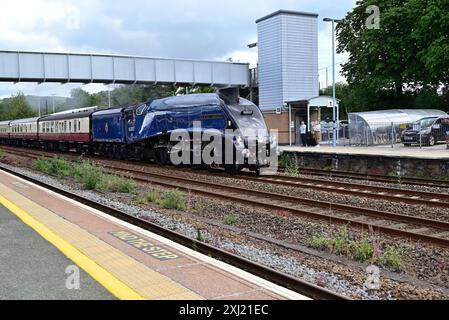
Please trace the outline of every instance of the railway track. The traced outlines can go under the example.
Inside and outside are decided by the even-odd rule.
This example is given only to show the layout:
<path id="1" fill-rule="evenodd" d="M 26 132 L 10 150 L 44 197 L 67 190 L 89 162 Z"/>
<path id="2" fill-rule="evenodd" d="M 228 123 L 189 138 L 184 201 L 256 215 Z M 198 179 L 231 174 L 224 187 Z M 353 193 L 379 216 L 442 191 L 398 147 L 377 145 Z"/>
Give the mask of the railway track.
<path id="1" fill-rule="evenodd" d="M 319 191 L 325 191 L 342 194 L 358 196 L 375 199 L 380 199 L 395 202 L 399 202 L 443 208 L 449 208 L 449 194 L 439 194 L 431 192 L 416 191 L 397 188 L 376 186 L 364 184 L 344 182 L 319 180 L 312 178 L 279 176 L 267 177 L 256 177 L 246 176 L 245 180 L 264 182 L 280 185 L 296 187 L 304 187 Z"/>
<path id="2" fill-rule="evenodd" d="M 337 171 L 324 170 L 318 169 L 300 168 L 300 173 L 316 176 L 330 177 L 337 178 L 348 178 L 356 180 L 372 181 L 377 182 L 411 185 L 432 187 L 443 188 L 449 188 L 449 181 L 438 181 L 427 179 L 419 178 L 399 177 L 395 177 L 380 175 L 376 175 L 360 173 L 353 172 Z M 284 169 L 279 169 L 279 173 L 284 173 Z"/>
<path id="3" fill-rule="evenodd" d="M 300 177 L 302 178 L 283 176 L 258 177 L 248 174 L 236 176 L 236 178 L 242 178 L 248 181 L 260 182 L 293 187 L 300 187 L 320 191 L 331 192 L 340 194 L 357 196 L 379 200 L 385 200 L 393 202 L 403 203 L 448 209 L 449 207 L 449 194 L 443 194 L 439 193 L 409 190 L 398 188 L 380 186 L 376 186 L 358 183 L 331 181 L 327 181 L 323 179 L 310 178 Z M 6 148 L 10 152 L 18 152 L 17 150 Z M 110 161 L 109 158 L 104 161 Z M 25 152 L 31 153 L 29 150 Z"/>
<path id="4" fill-rule="evenodd" d="M 272 210 L 286 212 L 298 216 L 304 216 L 340 224 L 346 224 L 366 230 L 373 229 L 387 234 L 430 243 L 449 248 L 449 223 L 440 221 L 381 211 L 321 201 L 306 199 L 299 197 L 259 191 L 215 183 L 189 179 L 171 174 L 163 174 L 152 172 L 149 166 L 125 163 L 108 160 L 100 164 L 109 172 L 122 175 L 142 183 L 149 183 L 169 188 L 175 188 L 201 195 Z M 21 155 L 36 158 L 40 155 L 34 154 L 27 151 Z"/>
<path id="5" fill-rule="evenodd" d="M 256 275 L 269 281 L 290 289 L 313 299 L 330 300 L 348 300 L 348 298 L 334 292 L 299 279 L 277 271 L 262 265 L 199 241 L 192 239 L 174 231 L 167 229 L 155 224 L 123 212 L 111 207 L 99 203 L 73 193 L 66 191 L 6 168 L 0 168 L 2 170 L 45 188 L 51 190 L 69 198 L 99 210 L 105 213 L 159 235 L 197 251 Z"/>

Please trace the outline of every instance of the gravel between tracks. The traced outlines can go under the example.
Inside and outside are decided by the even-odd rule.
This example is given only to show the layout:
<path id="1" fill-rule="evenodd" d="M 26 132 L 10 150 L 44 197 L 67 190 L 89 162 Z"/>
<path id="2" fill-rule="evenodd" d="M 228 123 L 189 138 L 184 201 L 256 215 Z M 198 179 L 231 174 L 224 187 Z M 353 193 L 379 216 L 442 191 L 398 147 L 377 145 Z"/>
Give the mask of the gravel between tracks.
<path id="1" fill-rule="evenodd" d="M 212 181 L 215 183 L 239 187 L 251 190 L 256 190 L 277 193 L 285 195 L 296 196 L 302 197 L 308 199 L 348 205 L 363 208 L 367 208 L 401 214 L 449 222 L 449 209 L 441 208 L 429 207 L 422 205 L 415 205 L 368 198 L 350 195 L 346 195 L 335 193 L 328 191 L 318 191 L 307 189 L 307 187 L 298 187 L 284 186 L 260 182 L 248 181 L 242 178 L 231 177 L 221 176 L 213 176 Z M 180 170 L 175 173 L 179 177 L 207 182 L 211 180 L 210 176 L 205 174 Z M 167 169 L 158 167 L 147 167 L 146 169 L 153 172 L 167 175 Z"/>
<path id="2" fill-rule="evenodd" d="M 449 298 L 449 293 L 432 288 L 404 275 L 406 279 L 392 280 L 387 277 L 383 279 L 381 291 L 369 292 L 362 287 L 367 277 L 362 268 L 355 268 L 350 262 L 342 263 L 320 257 L 318 252 L 314 255 L 284 248 L 252 238 L 245 233 L 234 232 L 203 222 L 200 218 L 206 218 L 220 222 L 231 212 L 238 212 L 240 217 L 237 226 L 246 231 L 255 232 L 294 244 L 303 244 L 312 235 L 319 231 L 329 235 L 336 231 L 337 226 L 320 223 L 310 219 L 294 218 L 287 214 L 269 212 L 248 207 L 187 195 L 193 206 L 200 201 L 205 201 L 208 210 L 195 213 L 198 217 L 183 213 L 159 209 L 155 210 L 137 205 L 134 199 L 127 195 L 108 194 L 81 190 L 77 184 L 67 180 L 63 181 L 24 169 L 14 168 L 13 169 L 79 194 L 96 201 L 111 205 L 130 214 L 143 217 L 162 226 L 182 233 L 192 238 L 196 238 L 198 230 L 202 230 L 202 234 L 207 242 L 288 273 L 324 286 L 341 293 L 364 299 L 430 299 Z M 448 267 L 449 255 L 447 251 L 425 245 L 419 246 L 415 243 L 406 243 L 392 239 L 385 240 L 400 243 L 400 251 L 406 258 L 406 274 L 431 283 L 444 286 L 448 284 Z M 147 192 L 149 186 L 139 186 L 140 192 Z"/>

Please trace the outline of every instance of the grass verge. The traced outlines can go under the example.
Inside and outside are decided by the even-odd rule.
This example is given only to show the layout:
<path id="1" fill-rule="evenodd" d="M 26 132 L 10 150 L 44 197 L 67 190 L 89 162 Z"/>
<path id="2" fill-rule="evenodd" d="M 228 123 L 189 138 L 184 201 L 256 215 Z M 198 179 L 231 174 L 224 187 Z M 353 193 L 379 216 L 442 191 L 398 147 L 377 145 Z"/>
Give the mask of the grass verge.
<path id="1" fill-rule="evenodd" d="M 99 190 L 117 193 L 134 193 L 136 189 L 136 185 L 132 180 L 119 176 L 105 173 L 102 168 L 87 161 L 80 163 L 73 163 L 57 157 L 50 159 L 41 157 L 34 162 L 34 167 L 37 171 L 56 176 L 63 177 L 70 177 L 82 185 L 86 190 Z"/>

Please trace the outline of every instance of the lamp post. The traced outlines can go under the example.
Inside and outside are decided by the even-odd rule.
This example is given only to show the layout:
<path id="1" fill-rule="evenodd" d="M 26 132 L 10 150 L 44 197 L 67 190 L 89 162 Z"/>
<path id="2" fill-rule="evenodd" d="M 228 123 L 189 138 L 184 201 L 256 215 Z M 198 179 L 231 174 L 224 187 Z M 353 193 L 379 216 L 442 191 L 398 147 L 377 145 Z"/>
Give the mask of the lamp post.
<path id="1" fill-rule="evenodd" d="M 254 86 L 256 82 L 257 74 L 256 75 L 257 69 L 256 67 L 256 69 L 253 73 L 253 70 L 250 75 L 250 100 L 253 101 L 253 96 Z M 258 47 L 258 43 L 256 42 L 255 42 L 247 45 L 247 46 L 249 49 L 253 49 Z"/>
<path id="2" fill-rule="evenodd" d="M 55 95 L 57 94 L 53 93 L 51 94 L 52 96 L 52 101 L 53 115 L 55 112 Z"/>
<path id="3" fill-rule="evenodd" d="M 337 116 L 336 107 L 337 103 L 336 98 L 335 74 L 335 24 L 337 23 L 341 23 L 344 21 L 343 20 L 328 18 L 324 18 L 323 21 L 326 22 L 331 22 L 332 24 L 332 61 L 333 83 L 333 124 L 334 122 L 333 131 L 333 147 L 337 147 L 337 135 L 336 131 L 337 129 L 336 125 L 338 125 L 337 122 Z"/>

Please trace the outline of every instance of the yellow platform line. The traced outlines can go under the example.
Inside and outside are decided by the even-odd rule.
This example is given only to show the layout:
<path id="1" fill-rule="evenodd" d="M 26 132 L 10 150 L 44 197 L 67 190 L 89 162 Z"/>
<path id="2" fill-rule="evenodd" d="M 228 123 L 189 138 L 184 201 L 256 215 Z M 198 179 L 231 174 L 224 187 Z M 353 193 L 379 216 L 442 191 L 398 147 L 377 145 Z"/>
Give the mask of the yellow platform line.
<path id="1" fill-rule="evenodd" d="M 104 287 L 113 295 L 119 299 L 124 300 L 144 300 L 144 298 L 134 290 L 121 281 L 76 248 L 44 225 L 31 216 L 31 215 L 4 197 L 0 195 L 0 203 L 14 214 L 27 225 L 34 230 L 41 236 L 50 243 L 81 268 Z"/>

